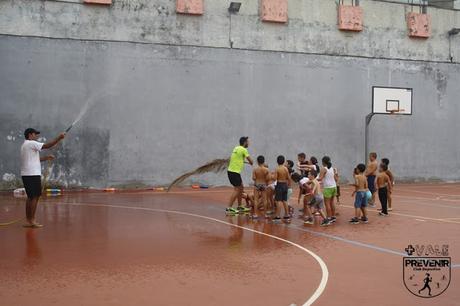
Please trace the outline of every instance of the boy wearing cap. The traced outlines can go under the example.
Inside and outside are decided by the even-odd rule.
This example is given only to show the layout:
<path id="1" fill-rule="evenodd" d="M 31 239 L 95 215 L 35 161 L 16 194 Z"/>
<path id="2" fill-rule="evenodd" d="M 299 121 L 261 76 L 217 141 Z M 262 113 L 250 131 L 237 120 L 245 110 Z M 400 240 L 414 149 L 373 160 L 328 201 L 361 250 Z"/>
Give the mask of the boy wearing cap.
<path id="1" fill-rule="evenodd" d="M 46 143 L 42 143 L 37 141 L 40 132 L 32 128 L 27 128 L 24 133 L 25 140 L 21 147 L 21 173 L 22 179 L 27 196 L 26 205 L 26 216 L 27 222 L 24 227 L 38 228 L 43 226 L 36 222 L 35 215 L 38 202 L 42 192 L 41 179 L 41 166 L 39 162 L 54 159 L 54 156 L 50 155 L 44 157 L 40 157 L 40 151 L 44 149 L 49 149 L 55 146 L 65 137 L 65 133 L 61 133 L 53 140 Z"/>

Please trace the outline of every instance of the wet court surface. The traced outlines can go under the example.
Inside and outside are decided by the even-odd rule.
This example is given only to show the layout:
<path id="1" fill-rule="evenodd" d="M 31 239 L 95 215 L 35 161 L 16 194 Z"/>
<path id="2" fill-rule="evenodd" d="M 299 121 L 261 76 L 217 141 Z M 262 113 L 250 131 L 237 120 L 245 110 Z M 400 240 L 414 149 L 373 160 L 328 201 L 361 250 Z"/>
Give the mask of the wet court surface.
<path id="1" fill-rule="evenodd" d="M 38 220 L 46 226 L 41 229 L 23 229 L 20 222 L 0 229 L 0 305 L 289 305 L 315 301 L 315 305 L 355 305 L 365 303 L 377 305 L 458 305 L 460 269 L 460 185 L 447 184 L 443 185 L 401 185 L 396 188 L 393 214 L 386 218 L 378 217 L 376 211 L 370 211 L 370 224 L 351 225 L 347 222 L 353 213 L 350 189 L 344 188 L 338 223 L 330 227 L 304 226 L 300 219 L 294 219 L 289 225 L 250 221 L 246 216 L 225 217 L 224 210 L 230 189 L 189 190 L 170 193 L 140 192 L 104 193 L 70 193 L 59 197 L 43 198 L 38 211 Z M 407 244 L 448 244 L 453 264 L 451 285 L 444 294 L 431 300 L 414 297 L 402 284 L 402 258 Z M 0 223 L 23 217 L 24 199 L 13 198 L 9 193 L 0 195 Z"/>

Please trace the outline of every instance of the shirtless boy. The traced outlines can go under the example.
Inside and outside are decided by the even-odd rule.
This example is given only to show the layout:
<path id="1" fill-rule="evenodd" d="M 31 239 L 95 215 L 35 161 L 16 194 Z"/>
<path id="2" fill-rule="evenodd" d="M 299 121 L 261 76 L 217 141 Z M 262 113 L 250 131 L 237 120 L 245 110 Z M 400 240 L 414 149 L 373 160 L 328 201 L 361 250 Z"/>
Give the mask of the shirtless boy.
<path id="1" fill-rule="evenodd" d="M 310 169 L 306 169 L 304 166 L 309 164 L 309 162 L 306 157 L 306 154 L 302 152 L 298 154 L 298 160 L 297 167 L 300 171 L 301 176 L 303 177 L 307 177 L 308 171 Z"/>
<path id="2" fill-rule="evenodd" d="M 317 179 L 317 173 L 314 169 L 309 172 L 308 178 L 310 182 L 311 193 L 312 197 L 311 201 L 304 200 L 304 210 L 307 216 L 303 224 L 314 224 L 314 220 L 313 215 L 314 213 L 318 212 L 323 219 L 320 225 L 322 226 L 326 226 L 330 225 L 330 221 L 326 216 L 324 212 L 324 200 L 320 185 Z"/>
<path id="3" fill-rule="evenodd" d="M 243 192 L 242 195 L 242 200 L 244 200 L 246 204 L 246 208 L 252 208 L 254 205 L 254 195 L 249 194 L 245 192 Z"/>
<path id="4" fill-rule="evenodd" d="M 379 168 L 379 173 L 376 180 L 376 187 L 378 191 L 379 200 L 381 203 L 381 207 L 382 209 L 380 213 L 379 211 L 379 215 L 384 216 L 388 216 L 387 203 L 387 198 L 388 194 L 391 194 L 392 190 L 392 184 L 390 179 L 386 173 L 388 169 L 387 165 L 382 163 Z"/>
<path id="5" fill-rule="evenodd" d="M 389 164 L 390 162 L 388 158 L 382 158 L 381 161 L 381 163 L 386 164 L 388 168 L 388 169 L 386 172 L 386 173 L 390 179 L 392 187 L 395 183 L 394 175 L 393 174 L 389 168 Z M 391 193 L 388 193 L 388 211 L 392 211 L 392 198 Z"/>
<path id="6" fill-rule="evenodd" d="M 363 164 L 359 164 L 356 168 L 358 173 L 354 176 L 355 182 L 354 181 L 355 192 L 352 194 L 355 194 L 355 201 L 354 205 L 355 209 L 355 216 L 349 222 L 352 224 L 359 224 L 360 220 L 364 223 L 368 223 L 367 212 L 366 208 L 367 202 L 366 193 L 368 189 L 368 185 L 367 180 L 365 176 L 366 166 Z M 359 217 L 362 212 L 362 218 Z"/>
<path id="7" fill-rule="evenodd" d="M 276 211 L 276 215 L 273 221 L 279 221 L 281 220 L 279 212 L 281 202 L 283 206 L 285 214 L 283 219 L 286 221 L 290 221 L 288 205 L 287 202 L 288 194 L 288 190 L 291 184 L 289 172 L 286 166 L 284 165 L 285 161 L 285 157 L 281 155 L 277 157 L 277 161 L 278 165 L 276 169 L 274 178 L 276 181 L 275 193 Z"/>
<path id="8" fill-rule="evenodd" d="M 269 170 L 265 166 L 265 160 L 264 156 L 260 155 L 257 159 L 258 166 L 253 170 L 252 178 L 254 182 L 254 205 L 252 219 L 258 219 L 259 211 L 259 207 L 260 201 L 265 205 L 266 197 L 266 192 L 267 188 L 270 178 L 270 174 Z"/>
<path id="9" fill-rule="evenodd" d="M 372 197 L 369 203 L 370 207 L 375 205 L 375 194 L 376 190 L 375 185 L 375 180 L 377 173 L 378 170 L 377 153 L 373 152 L 372 151 L 369 155 L 369 161 L 366 168 L 365 172 L 365 176 L 367 177 L 368 188 L 371 193 L 372 193 Z"/>

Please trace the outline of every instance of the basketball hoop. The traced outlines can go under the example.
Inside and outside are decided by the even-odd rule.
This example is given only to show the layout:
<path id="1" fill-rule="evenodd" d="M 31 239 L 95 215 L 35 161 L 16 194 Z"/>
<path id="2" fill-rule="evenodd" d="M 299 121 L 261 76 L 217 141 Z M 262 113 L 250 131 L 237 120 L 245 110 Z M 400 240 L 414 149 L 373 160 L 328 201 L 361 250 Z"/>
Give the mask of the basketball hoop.
<path id="1" fill-rule="evenodd" d="M 396 109 L 394 110 L 389 110 L 389 114 L 392 115 L 397 115 L 401 113 L 404 113 L 405 111 L 405 109 Z"/>
<path id="2" fill-rule="evenodd" d="M 412 88 L 392 87 L 372 86 L 372 109 L 371 113 L 367 114 L 365 118 L 365 158 L 366 160 L 369 153 L 369 125 L 374 115 L 398 115 L 393 117 L 399 121 L 404 117 L 412 115 L 412 102 L 413 92 Z"/>
<path id="3" fill-rule="evenodd" d="M 372 86 L 372 113 L 376 114 L 393 115 L 397 114 L 402 115 L 412 115 L 412 89 L 410 88 L 384 87 Z"/>
<path id="4" fill-rule="evenodd" d="M 405 111 L 404 109 L 400 109 L 396 110 L 393 110 L 389 111 L 388 115 L 389 115 L 393 118 L 399 122 L 403 119 L 404 116 L 403 115 Z"/>

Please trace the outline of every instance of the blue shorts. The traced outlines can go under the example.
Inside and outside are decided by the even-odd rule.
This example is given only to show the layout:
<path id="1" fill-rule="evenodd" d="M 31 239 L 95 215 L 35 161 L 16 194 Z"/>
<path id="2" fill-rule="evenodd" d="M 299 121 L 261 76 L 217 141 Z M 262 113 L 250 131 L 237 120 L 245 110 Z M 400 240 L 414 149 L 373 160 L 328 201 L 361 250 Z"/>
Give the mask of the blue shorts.
<path id="1" fill-rule="evenodd" d="M 367 202 L 368 202 L 366 194 L 366 191 L 358 191 L 357 193 L 356 191 L 354 207 L 357 208 L 363 208 L 367 206 Z"/>
<path id="2" fill-rule="evenodd" d="M 376 192 L 375 183 L 376 176 L 374 175 L 370 175 L 367 177 L 368 187 L 369 191 L 372 193 Z"/>

